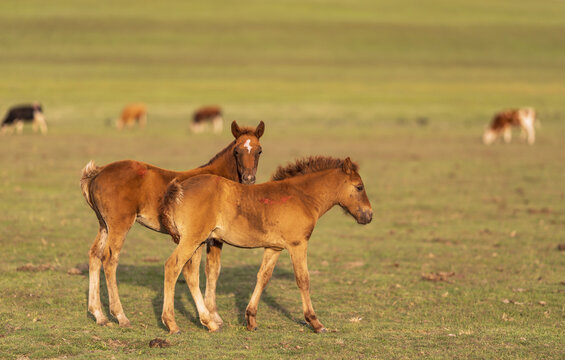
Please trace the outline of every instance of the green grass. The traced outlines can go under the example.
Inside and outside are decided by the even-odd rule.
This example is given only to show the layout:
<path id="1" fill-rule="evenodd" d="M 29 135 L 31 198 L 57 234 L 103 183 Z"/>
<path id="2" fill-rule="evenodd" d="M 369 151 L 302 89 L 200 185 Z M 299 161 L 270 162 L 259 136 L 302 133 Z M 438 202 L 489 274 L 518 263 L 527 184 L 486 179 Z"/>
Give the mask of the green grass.
<path id="1" fill-rule="evenodd" d="M 502 358 L 563 359 L 565 255 L 556 248 L 565 241 L 565 154 L 561 148 L 565 138 L 565 3 L 561 1 L 426 1 L 335 1 L 223 2 L 161 1 L 157 3 L 77 1 L 6 1 L 0 3 L 0 112 L 15 103 L 41 100 L 51 132 L 45 138 L 26 129 L 24 135 L 0 137 L 0 242 L 3 254 L 0 264 L 0 358 L 62 358 L 354 358 Z M 317 336 L 303 323 L 300 298 L 288 256 L 283 254 L 258 309 L 259 332 L 247 332 L 243 325 L 245 308 L 253 289 L 262 251 L 224 247 L 222 272 L 218 287 L 218 307 L 226 324 L 221 333 L 208 334 L 196 319 L 196 310 L 184 283 L 177 284 L 175 316 L 184 333 L 169 337 L 160 321 L 164 262 L 175 247 L 168 237 L 135 225 L 127 237 L 118 269 L 120 296 L 133 328 L 98 327 L 87 311 L 88 277 L 67 275 L 67 269 L 87 261 L 87 253 L 97 231 L 96 219 L 79 192 L 80 169 L 92 158 L 99 164 L 131 158 L 178 170 L 201 166 L 230 141 L 230 134 L 193 136 L 186 131 L 194 107 L 214 102 L 224 107 L 227 119 L 251 126 L 266 121 L 258 180 L 266 182 L 276 166 L 311 153 L 347 157 L 358 161 L 375 214 L 372 224 L 360 226 L 336 208 L 321 219 L 310 241 L 311 294 L 318 317 L 331 332 Z M 504 107 L 536 106 L 542 123 L 535 147 L 518 141 L 486 147 L 479 142 L 482 131 L 494 112 Z M 105 123 L 118 115 L 124 103 L 143 100 L 150 108 L 147 129 L 119 133 Z M 436 272 L 454 272 L 447 282 L 424 281 L 421 275 Z M 166 349 L 149 349 L 148 342 L 155 337 L 167 338 L 173 345 Z M 53 265 L 45 272 L 15 271 L 26 263 Z M 102 278 L 102 300 L 107 312 L 108 297 Z"/>

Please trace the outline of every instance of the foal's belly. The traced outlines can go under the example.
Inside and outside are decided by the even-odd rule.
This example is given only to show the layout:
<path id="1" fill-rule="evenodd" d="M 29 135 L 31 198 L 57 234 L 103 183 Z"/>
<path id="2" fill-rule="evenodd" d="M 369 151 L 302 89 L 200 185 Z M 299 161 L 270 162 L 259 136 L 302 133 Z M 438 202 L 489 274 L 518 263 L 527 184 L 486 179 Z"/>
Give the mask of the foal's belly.
<path id="1" fill-rule="evenodd" d="M 136 222 L 152 230 L 159 232 L 163 232 L 161 229 L 161 225 L 157 218 L 153 216 L 150 216 L 142 214 L 138 214 L 136 218 Z"/>
<path id="2" fill-rule="evenodd" d="M 231 227 L 226 229 L 220 227 L 211 232 L 211 237 L 217 238 L 230 245 L 243 248 L 286 248 L 286 245 L 284 241 L 281 237 L 274 234 L 260 232 L 253 229 L 239 229 Z"/>

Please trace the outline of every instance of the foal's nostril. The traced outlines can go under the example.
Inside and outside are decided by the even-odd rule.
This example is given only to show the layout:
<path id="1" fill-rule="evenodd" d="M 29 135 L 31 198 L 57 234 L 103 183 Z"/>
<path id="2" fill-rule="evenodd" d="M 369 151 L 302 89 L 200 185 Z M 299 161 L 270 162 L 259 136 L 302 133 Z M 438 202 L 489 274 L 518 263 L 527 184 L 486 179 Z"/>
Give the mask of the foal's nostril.
<path id="1" fill-rule="evenodd" d="M 370 223 L 372 220 L 372 215 L 373 215 L 372 211 L 363 211 L 362 213 L 363 223 L 366 224 Z"/>

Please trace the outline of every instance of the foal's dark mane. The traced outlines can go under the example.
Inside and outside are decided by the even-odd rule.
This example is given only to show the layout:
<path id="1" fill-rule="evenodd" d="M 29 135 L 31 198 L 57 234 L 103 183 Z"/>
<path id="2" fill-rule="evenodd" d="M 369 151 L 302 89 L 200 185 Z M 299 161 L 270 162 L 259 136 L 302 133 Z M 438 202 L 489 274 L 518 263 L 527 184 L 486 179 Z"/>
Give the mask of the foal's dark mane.
<path id="1" fill-rule="evenodd" d="M 297 176 L 321 171 L 329 169 L 339 168 L 343 166 L 344 160 L 330 157 L 318 156 L 312 156 L 296 160 L 295 164 L 290 164 L 285 167 L 279 166 L 275 172 L 271 177 L 271 181 L 277 181 Z M 358 166 L 356 163 L 352 163 L 354 171 L 358 171 Z"/>
<path id="2" fill-rule="evenodd" d="M 235 143 L 236 143 L 237 139 L 233 140 L 228 146 L 216 154 L 209 162 L 205 164 L 200 166 L 199 168 L 201 168 L 209 165 L 222 156 L 230 149 L 232 148 Z M 255 135 L 255 130 L 254 128 L 246 127 L 241 127 L 240 129 L 240 133 L 238 137 L 238 138 L 243 135 Z"/>

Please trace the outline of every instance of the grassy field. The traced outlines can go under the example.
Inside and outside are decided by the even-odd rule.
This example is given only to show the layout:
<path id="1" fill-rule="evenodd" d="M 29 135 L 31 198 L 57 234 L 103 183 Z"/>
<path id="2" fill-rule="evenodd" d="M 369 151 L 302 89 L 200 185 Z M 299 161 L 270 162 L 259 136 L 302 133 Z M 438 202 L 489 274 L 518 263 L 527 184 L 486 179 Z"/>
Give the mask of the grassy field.
<path id="1" fill-rule="evenodd" d="M 26 129 L 22 136 L 0 136 L 0 341 L 0 358 L 218 358 L 390 359 L 420 358 L 561 359 L 565 356 L 565 252 L 557 250 L 565 240 L 565 1 L 414 1 L 215 1 L 103 2 L 87 0 L 3 0 L 0 7 L 0 113 L 15 103 L 42 101 L 50 130 L 45 138 Z M 331 332 L 316 335 L 303 322 L 300 297 L 288 255 L 283 254 L 259 306 L 257 333 L 244 329 L 244 311 L 254 286 L 263 251 L 224 247 L 222 272 L 218 287 L 218 307 L 226 324 L 220 333 L 209 334 L 198 322 L 195 306 L 184 283 L 176 284 L 176 320 L 184 332 L 170 337 L 161 323 L 163 263 L 175 247 L 169 237 L 135 225 L 128 235 L 118 270 L 120 297 L 133 328 L 98 327 L 87 311 L 88 276 L 67 274 L 68 270 L 87 261 L 87 253 L 97 231 L 97 220 L 78 189 L 80 171 L 91 158 L 99 164 L 130 158 L 177 170 L 199 167 L 231 141 L 231 134 L 191 136 L 186 129 L 194 107 L 210 103 L 222 105 L 227 119 L 246 125 L 267 123 L 257 181 L 267 181 L 276 166 L 306 155 L 349 156 L 358 163 L 374 210 L 374 222 L 363 227 L 336 208 L 321 219 L 310 240 L 309 259 L 312 298 L 318 317 Z M 495 110 L 520 106 L 536 106 L 541 122 L 535 147 L 519 141 L 487 147 L 480 142 L 482 132 Z M 108 124 L 127 102 L 144 101 L 149 108 L 148 127 L 120 133 Z M 172 347 L 155 350 L 147 345 L 156 337 L 169 339 Z M 107 312 L 108 296 L 102 279 L 102 300 Z"/>

